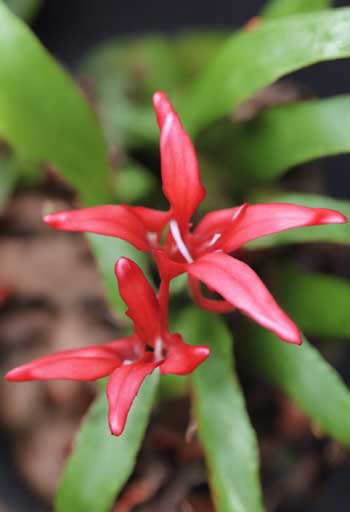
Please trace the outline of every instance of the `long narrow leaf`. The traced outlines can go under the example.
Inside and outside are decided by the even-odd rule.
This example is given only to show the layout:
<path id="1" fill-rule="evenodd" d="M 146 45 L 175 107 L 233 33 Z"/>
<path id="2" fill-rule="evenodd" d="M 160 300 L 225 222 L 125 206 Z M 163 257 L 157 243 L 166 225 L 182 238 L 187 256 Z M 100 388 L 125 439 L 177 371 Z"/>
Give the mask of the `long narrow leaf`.
<path id="1" fill-rule="evenodd" d="M 287 74 L 315 63 L 323 61 L 349 57 L 350 53 L 350 8 L 343 8 L 271 20 L 262 20 L 253 31 L 242 31 L 232 36 L 224 44 L 218 55 L 199 78 L 185 101 L 183 112 L 187 127 L 195 134 L 211 122 L 232 111 L 243 101 L 252 96 L 255 92 Z"/>
<path id="2" fill-rule="evenodd" d="M 0 134 L 11 144 L 22 159 L 29 162 L 50 163 L 67 178 L 79 192 L 84 202 L 90 204 L 106 201 L 110 197 L 106 147 L 102 132 L 92 111 L 71 79 L 51 57 L 31 33 L 27 26 L 17 18 L 0 1 Z"/>
<path id="3" fill-rule="evenodd" d="M 317 273 L 307 273 L 292 265 L 284 265 L 278 268 L 276 294 L 280 302 L 304 332 L 316 336 L 334 336 L 350 338 L 350 320 L 349 315 L 350 293 L 349 281 L 333 276 Z"/>
<path id="4" fill-rule="evenodd" d="M 29 21 L 33 19 L 37 13 L 40 7 L 42 0 L 5 0 L 5 4 L 6 3 L 13 13 L 25 20 Z"/>
<path id="5" fill-rule="evenodd" d="M 199 434 L 204 447 L 209 470 L 212 493 L 218 512 L 258 512 L 263 510 L 258 475 L 259 465 L 256 438 L 245 407 L 244 398 L 233 365 L 232 342 L 230 334 L 219 317 L 191 308 L 186 311 L 178 322 L 177 327 L 192 344 L 208 344 L 211 349 L 211 356 L 202 366 L 195 371 L 192 378 L 196 418 L 198 423 Z"/>
<path id="6" fill-rule="evenodd" d="M 132 407 L 125 430 L 122 436 L 118 437 L 111 436 L 107 423 L 107 401 L 104 393 L 96 400 L 87 417 L 78 436 L 77 443 L 73 454 L 68 461 L 62 482 L 57 494 L 55 511 L 60 512 L 108 512 L 116 496 L 123 487 L 133 468 L 138 449 L 143 439 L 145 428 L 154 398 L 158 380 L 158 375 L 156 374 L 146 379 Z"/>
<path id="7" fill-rule="evenodd" d="M 254 120 L 248 123 L 233 126 L 231 132 L 232 137 L 237 143 L 233 145 L 230 166 L 233 172 L 236 168 L 240 175 L 241 179 L 248 183 L 271 181 L 293 166 L 321 157 L 350 152 L 350 139 L 348 135 L 350 130 L 350 96 L 346 95 L 323 100 L 313 100 L 272 108 L 263 112 Z"/>
<path id="8" fill-rule="evenodd" d="M 262 15 L 266 18 L 275 18 L 300 13 L 307 12 L 311 12 L 320 10 L 325 9 L 331 6 L 332 2 L 329 0 L 269 0 L 263 10 Z"/>
<path id="9" fill-rule="evenodd" d="M 317 350 L 304 339 L 302 346 L 295 346 L 282 342 L 273 334 L 266 330 L 259 327 L 253 327 L 245 336 L 240 345 L 240 353 L 244 358 L 247 368 L 263 377 L 280 388 L 291 397 L 308 416 L 314 420 L 323 431 L 345 445 L 350 445 L 350 394 L 348 389 L 342 381 L 337 373 L 326 361 Z"/>

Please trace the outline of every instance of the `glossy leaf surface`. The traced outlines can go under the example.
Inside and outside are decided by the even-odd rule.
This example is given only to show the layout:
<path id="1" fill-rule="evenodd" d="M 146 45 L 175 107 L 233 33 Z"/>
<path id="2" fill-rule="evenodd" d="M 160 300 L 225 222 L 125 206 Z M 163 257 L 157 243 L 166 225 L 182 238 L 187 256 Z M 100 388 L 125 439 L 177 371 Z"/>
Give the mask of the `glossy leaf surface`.
<path id="1" fill-rule="evenodd" d="M 287 74 L 318 62 L 349 57 L 350 53 L 350 8 L 343 8 L 270 20 L 262 20 L 252 31 L 241 31 L 231 36 L 223 45 L 217 55 L 196 82 L 184 102 L 182 114 L 185 126 L 194 135 L 211 122 L 234 111 L 238 105 L 259 90 Z"/>

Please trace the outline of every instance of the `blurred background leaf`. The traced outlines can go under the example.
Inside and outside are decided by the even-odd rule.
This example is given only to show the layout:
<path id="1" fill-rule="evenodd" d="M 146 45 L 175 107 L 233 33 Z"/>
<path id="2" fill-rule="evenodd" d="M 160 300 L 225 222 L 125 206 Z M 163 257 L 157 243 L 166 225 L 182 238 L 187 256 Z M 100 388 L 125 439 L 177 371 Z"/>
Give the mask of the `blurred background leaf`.
<path id="1" fill-rule="evenodd" d="M 208 63 L 227 36 L 225 32 L 212 32 L 184 33 L 173 37 L 158 35 L 139 36 L 135 38 L 113 40 L 94 49 L 81 61 L 80 74 L 87 79 L 86 86 L 97 106 L 97 111 L 106 134 L 110 147 L 120 150 L 133 148 L 139 146 L 153 144 L 157 141 L 158 131 L 152 107 L 152 96 L 155 90 L 165 89 L 175 103 L 177 96 L 185 90 L 193 79 Z"/>
<path id="2" fill-rule="evenodd" d="M 17 161 L 13 154 L 9 154 L 5 154 L 0 156 L 0 211 L 4 208 L 16 185 L 20 175 L 20 169 Z"/>
<path id="3" fill-rule="evenodd" d="M 236 123 L 226 128 L 223 139 L 220 143 L 223 152 L 228 153 L 228 163 L 234 176 L 239 173 L 239 180 L 245 182 L 245 186 L 272 181 L 278 178 L 287 170 L 299 164 L 322 157 L 350 152 L 350 141 L 348 135 L 350 128 L 350 96 L 339 96 L 322 100 L 317 99 L 270 108 L 260 113 L 256 119 L 243 123 Z M 226 143 L 231 140 L 231 147 Z"/>
<path id="4" fill-rule="evenodd" d="M 238 105 L 259 90 L 287 74 L 317 62 L 349 57 L 350 53 L 350 9 L 344 8 L 309 14 L 299 15 L 273 20 L 264 20 L 249 32 L 242 31 L 233 35 L 225 42 L 215 58 L 198 79 L 182 104 L 182 112 L 185 124 L 192 134 L 196 134 L 211 122 L 233 112 Z"/>
<path id="5" fill-rule="evenodd" d="M 296 346 L 283 342 L 272 333 L 260 327 L 251 325 L 245 332 L 239 345 L 239 352 L 244 361 L 247 370 L 261 376 L 281 389 L 296 402 L 299 407 L 325 432 L 341 443 L 348 446 L 350 442 L 350 393 L 338 374 L 326 361 L 316 349 L 304 337 L 302 346 Z"/>
<path id="6" fill-rule="evenodd" d="M 269 0 L 264 7 L 262 11 L 262 15 L 266 18 L 274 18 L 291 15 L 304 12 L 311 12 L 321 10 L 326 8 L 331 7 L 332 1 L 330 0 Z"/>
<path id="7" fill-rule="evenodd" d="M 31 21 L 35 16 L 38 12 L 42 3 L 42 0 L 5 0 L 5 2 L 14 14 L 23 19 L 27 21 Z"/>
<path id="8" fill-rule="evenodd" d="M 276 272 L 276 284 L 275 291 L 280 303 L 301 329 L 308 334 L 315 336 L 334 336 L 346 338 L 350 338 L 350 320 L 349 315 L 350 293 L 349 280 L 325 274 L 305 272 L 293 264 L 279 266 Z"/>
<path id="9" fill-rule="evenodd" d="M 56 63 L 30 32 L 28 28 L 7 9 L 4 4 L 0 3 L 0 23 L 3 28 L 0 32 L 0 133 L 13 147 L 22 161 L 30 163 L 52 164 L 78 190 L 83 201 L 87 204 L 95 204 L 110 199 L 109 172 L 106 161 L 106 147 L 102 133 L 93 112 L 81 96 L 72 80 Z"/>

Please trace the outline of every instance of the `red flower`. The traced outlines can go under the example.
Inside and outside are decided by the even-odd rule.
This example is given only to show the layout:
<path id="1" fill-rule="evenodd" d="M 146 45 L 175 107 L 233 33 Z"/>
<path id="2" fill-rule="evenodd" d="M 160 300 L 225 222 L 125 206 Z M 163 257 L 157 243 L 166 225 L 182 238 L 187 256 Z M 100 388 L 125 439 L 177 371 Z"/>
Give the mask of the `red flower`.
<path id="1" fill-rule="evenodd" d="M 134 322 L 134 335 L 101 345 L 66 351 L 46 356 L 16 368 L 7 373 L 6 379 L 10 381 L 24 381 L 54 379 L 66 379 L 91 381 L 110 375 L 107 386 L 107 394 L 109 405 L 109 425 L 113 435 L 119 435 L 123 432 L 129 410 L 145 377 L 159 367 L 161 374 L 171 374 L 184 375 L 190 373 L 209 356 L 209 348 L 202 346 L 192 346 L 184 343 L 179 334 L 171 334 L 168 329 L 167 321 L 162 312 L 167 305 L 162 305 L 139 267 L 129 259 L 121 258 L 116 263 L 115 270 L 121 296 L 128 307 L 127 314 Z"/>
<path id="2" fill-rule="evenodd" d="M 288 229 L 313 225 L 345 223 L 348 219 L 340 213 L 329 209 L 312 208 L 282 203 L 247 205 L 208 213 L 192 231 L 190 219 L 205 195 L 205 190 L 201 182 L 195 150 L 175 111 L 164 93 L 159 92 L 154 95 L 154 104 L 160 131 L 161 170 L 164 193 L 170 204 L 170 210 L 166 212 L 140 207 L 118 206 L 112 205 L 58 213 L 45 217 L 45 221 L 53 227 L 64 230 L 90 232 L 119 237 L 129 242 L 140 250 L 152 253 L 157 260 L 163 280 L 160 295 L 167 296 L 167 280 L 183 272 L 187 272 L 193 298 L 200 306 L 211 311 L 224 312 L 236 307 L 262 325 L 274 332 L 285 341 L 301 344 L 301 335 L 295 324 L 280 308 L 254 271 L 243 262 L 229 255 L 252 240 Z M 220 301 L 203 297 L 200 288 L 200 281 L 224 298 Z M 161 234 L 168 227 L 165 243 L 161 246 Z"/>

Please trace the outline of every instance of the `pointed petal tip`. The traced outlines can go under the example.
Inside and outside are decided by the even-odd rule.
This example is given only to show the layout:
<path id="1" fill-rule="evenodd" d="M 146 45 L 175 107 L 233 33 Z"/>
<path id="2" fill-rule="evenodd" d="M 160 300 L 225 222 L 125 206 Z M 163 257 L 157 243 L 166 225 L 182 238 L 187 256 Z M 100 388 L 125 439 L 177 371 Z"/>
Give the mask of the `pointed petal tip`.
<path id="1" fill-rule="evenodd" d="M 57 212 L 59 213 L 49 214 L 44 216 L 43 219 L 44 222 L 51 227 L 56 228 L 60 228 L 67 218 L 67 216 L 66 212 Z"/>
<path id="2" fill-rule="evenodd" d="M 201 362 L 197 363 L 200 364 L 206 360 L 209 357 L 210 353 L 210 348 L 207 346 L 197 346 L 195 347 L 194 348 L 194 355 L 199 359 L 197 360 Z"/>
<path id="3" fill-rule="evenodd" d="M 24 372 L 22 367 L 17 367 L 7 372 L 5 376 L 5 380 L 11 382 L 18 382 L 28 380 L 31 378 Z"/>
<path id="4" fill-rule="evenodd" d="M 118 278 L 122 278 L 126 276 L 132 269 L 133 263 L 132 261 L 125 257 L 121 257 L 116 261 L 115 266 L 115 273 Z"/>
<path id="5" fill-rule="evenodd" d="M 331 222 L 339 224 L 349 223 L 349 219 L 343 214 L 339 212 L 336 212 L 336 219 Z"/>
<path id="6" fill-rule="evenodd" d="M 165 92 L 161 90 L 160 91 L 156 91 L 153 95 L 153 103 L 155 108 L 156 108 L 160 105 L 159 104 L 165 101 L 169 101 Z"/>
<path id="7" fill-rule="evenodd" d="M 157 91 L 153 96 L 153 103 L 156 114 L 157 120 L 160 129 L 161 131 L 167 118 L 169 114 L 174 114 L 174 111 L 172 105 L 164 91 Z"/>
<path id="8" fill-rule="evenodd" d="M 320 223 L 327 224 L 343 224 L 348 222 L 348 218 L 343 214 L 340 212 L 333 210 L 326 210 L 320 211 Z"/>
<path id="9" fill-rule="evenodd" d="M 112 418 L 114 419 L 109 419 L 109 425 L 110 431 L 113 436 L 120 436 L 123 432 L 125 428 L 125 423 L 123 424 L 121 424 L 117 418 Z"/>
<path id="10" fill-rule="evenodd" d="M 284 341 L 291 344 L 300 346 L 302 343 L 302 336 L 299 330 L 294 323 L 288 331 L 287 330 L 283 333 L 279 333 L 278 336 Z"/>

